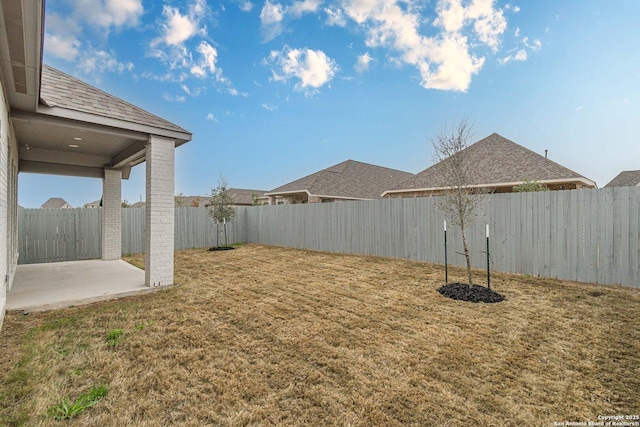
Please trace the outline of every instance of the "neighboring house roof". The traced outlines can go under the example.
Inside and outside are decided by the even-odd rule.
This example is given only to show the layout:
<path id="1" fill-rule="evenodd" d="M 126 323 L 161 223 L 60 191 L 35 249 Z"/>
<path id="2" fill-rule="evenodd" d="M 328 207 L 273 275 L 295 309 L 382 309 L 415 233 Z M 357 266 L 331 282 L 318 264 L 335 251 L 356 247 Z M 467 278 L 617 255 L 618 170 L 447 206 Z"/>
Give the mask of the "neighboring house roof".
<path id="1" fill-rule="evenodd" d="M 51 198 L 48 200 L 43 204 L 41 206 L 42 209 L 52 209 L 71 208 L 71 204 L 70 206 L 64 199 L 60 198 Z"/>
<path id="2" fill-rule="evenodd" d="M 130 205 L 130 208 L 133 208 L 146 207 L 146 202 L 139 201 L 139 202 L 134 203 Z"/>
<path id="3" fill-rule="evenodd" d="M 204 207 L 208 205 L 210 200 L 210 196 L 175 196 L 175 206 L 182 207 Z"/>
<path id="4" fill-rule="evenodd" d="M 265 190 L 257 190 L 245 189 L 229 188 L 229 194 L 234 198 L 235 205 L 253 205 L 254 200 L 253 199 L 254 195 L 257 195 L 259 197 L 265 194 Z"/>
<path id="5" fill-rule="evenodd" d="M 624 171 L 619 174 L 605 186 L 605 188 L 614 187 L 639 186 L 640 186 L 640 170 L 635 171 Z"/>
<path id="6" fill-rule="evenodd" d="M 469 185 L 493 187 L 511 185 L 517 185 L 527 179 L 549 184 L 567 182 L 580 182 L 584 185 L 595 188 L 595 182 L 496 133 L 493 134 L 469 146 L 462 151 L 468 160 L 474 163 L 474 175 Z M 403 182 L 391 187 L 383 194 L 411 191 L 420 191 L 435 190 L 442 188 L 440 182 L 440 170 L 447 159 L 437 163 Z"/>
<path id="7" fill-rule="evenodd" d="M 413 176 L 411 173 L 360 162 L 352 160 L 348 160 L 304 177 L 274 189 L 266 193 L 265 196 L 272 196 L 305 192 L 309 195 L 348 199 L 373 199 L 380 198 L 380 194 L 385 190 L 402 181 Z"/>
<path id="8" fill-rule="evenodd" d="M 263 190 L 239 189 L 235 188 L 229 188 L 228 191 L 229 195 L 234 199 L 234 206 L 242 205 L 253 206 L 253 195 L 261 196 L 266 192 Z M 210 194 L 205 196 L 175 196 L 176 206 L 187 207 L 196 207 L 196 202 L 198 207 L 204 207 L 209 206 L 211 198 Z"/>
<path id="9" fill-rule="evenodd" d="M 97 208 L 101 207 L 101 200 L 97 200 L 92 202 L 87 203 L 82 207 L 86 208 Z"/>
<path id="10" fill-rule="evenodd" d="M 140 108 L 47 65 L 43 63 L 42 68 L 40 99 L 48 107 L 60 107 L 85 113 L 89 113 L 113 119 L 117 119 L 129 122 L 189 134 L 186 130 L 170 122 L 152 114 Z"/>

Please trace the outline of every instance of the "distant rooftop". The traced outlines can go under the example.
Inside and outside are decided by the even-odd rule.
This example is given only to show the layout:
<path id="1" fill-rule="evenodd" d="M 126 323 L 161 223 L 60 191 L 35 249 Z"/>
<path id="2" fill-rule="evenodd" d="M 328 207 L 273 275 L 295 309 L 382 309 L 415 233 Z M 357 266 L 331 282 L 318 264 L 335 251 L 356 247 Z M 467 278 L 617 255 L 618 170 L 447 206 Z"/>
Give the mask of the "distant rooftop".
<path id="1" fill-rule="evenodd" d="M 411 173 L 352 160 L 348 160 L 291 182 L 267 192 L 266 195 L 272 195 L 297 192 L 307 192 L 312 195 L 359 199 L 375 199 L 380 198 L 381 193 L 395 184 L 413 176 Z"/>
<path id="2" fill-rule="evenodd" d="M 52 209 L 71 208 L 72 206 L 67 203 L 64 199 L 60 198 L 51 198 L 41 205 L 42 210 L 43 209 Z"/>
<path id="3" fill-rule="evenodd" d="M 611 181 L 605 186 L 606 188 L 613 187 L 640 186 L 640 169 L 635 171 L 624 171 L 619 174 Z"/>

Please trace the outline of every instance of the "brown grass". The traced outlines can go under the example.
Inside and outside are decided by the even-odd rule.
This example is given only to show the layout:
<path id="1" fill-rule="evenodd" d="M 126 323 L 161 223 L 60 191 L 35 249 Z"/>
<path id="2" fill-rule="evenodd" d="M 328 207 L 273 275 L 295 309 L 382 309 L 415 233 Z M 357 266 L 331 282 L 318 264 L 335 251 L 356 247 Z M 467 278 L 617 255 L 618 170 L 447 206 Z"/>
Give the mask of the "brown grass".
<path id="1" fill-rule="evenodd" d="M 73 399 L 97 384 L 109 384 L 109 394 L 89 410 L 64 425 L 85 426 L 243 425 L 461 426 L 549 426 L 561 421 L 597 421 L 598 415 L 637 414 L 640 410 L 640 293 L 635 289 L 586 285 L 503 274 L 492 275 L 493 288 L 509 299 L 499 304 L 474 304 L 446 299 L 435 290 L 443 283 L 443 268 L 425 263 L 365 256 L 354 256 L 250 245 L 228 251 L 185 250 L 176 253 L 175 287 L 156 293 L 46 313 L 6 314 L 0 351 L 0 425 L 56 425 L 45 413 L 65 396 Z M 112 329 L 123 329 L 122 342 L 113 347 L 105 337 Z M 455 270 L 453 280 L 464 278 L 464 270 Z"/>

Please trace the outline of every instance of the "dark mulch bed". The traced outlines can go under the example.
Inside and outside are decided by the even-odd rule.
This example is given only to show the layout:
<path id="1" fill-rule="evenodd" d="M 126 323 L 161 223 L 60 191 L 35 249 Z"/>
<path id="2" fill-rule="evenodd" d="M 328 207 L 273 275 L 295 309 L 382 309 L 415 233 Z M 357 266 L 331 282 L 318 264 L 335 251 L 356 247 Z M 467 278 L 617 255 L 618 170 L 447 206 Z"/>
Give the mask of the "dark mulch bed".
<path id="1" fill-rule="evenodd" d="M 218 251 L 231 250 L 235 249 L 234 247 L 226 246 L 215 246 L 217 247 L 213 247 L 209 248 L 209 251 Z"/>
<path id="2" fill-rule="evenodd" d="M 470 286 L 468 284 L 460 283 L 450 283 L 439 288 L 438 292 L 444 296 L 455 300 L 459 300 L 476 303 L 495 303 L 504 301 L 505 297 L 500 294 L 483 286 L 476 285 Z"/>

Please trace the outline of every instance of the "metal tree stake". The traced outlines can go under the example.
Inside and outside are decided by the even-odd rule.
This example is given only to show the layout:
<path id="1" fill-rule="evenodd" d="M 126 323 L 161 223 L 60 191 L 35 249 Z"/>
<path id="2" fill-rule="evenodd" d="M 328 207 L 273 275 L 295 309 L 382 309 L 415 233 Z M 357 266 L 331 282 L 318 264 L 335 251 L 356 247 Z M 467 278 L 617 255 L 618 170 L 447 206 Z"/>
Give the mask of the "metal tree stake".
<path id="1" fill-rule="evenodd" d="M 448 273 L 447 252 L 447 236 L 446 219 L 444 222 L 444 246 L 445 272 L 445 284 L 449 283 L 448 282 Z"/>
<path id="2" fill-rule="evenodd" d="M 490 291 L 490 259 L 489 238 L 489 224 L 487 224 L 486 227 L 486 245 L 487 265 L 487 286 Z"/>

